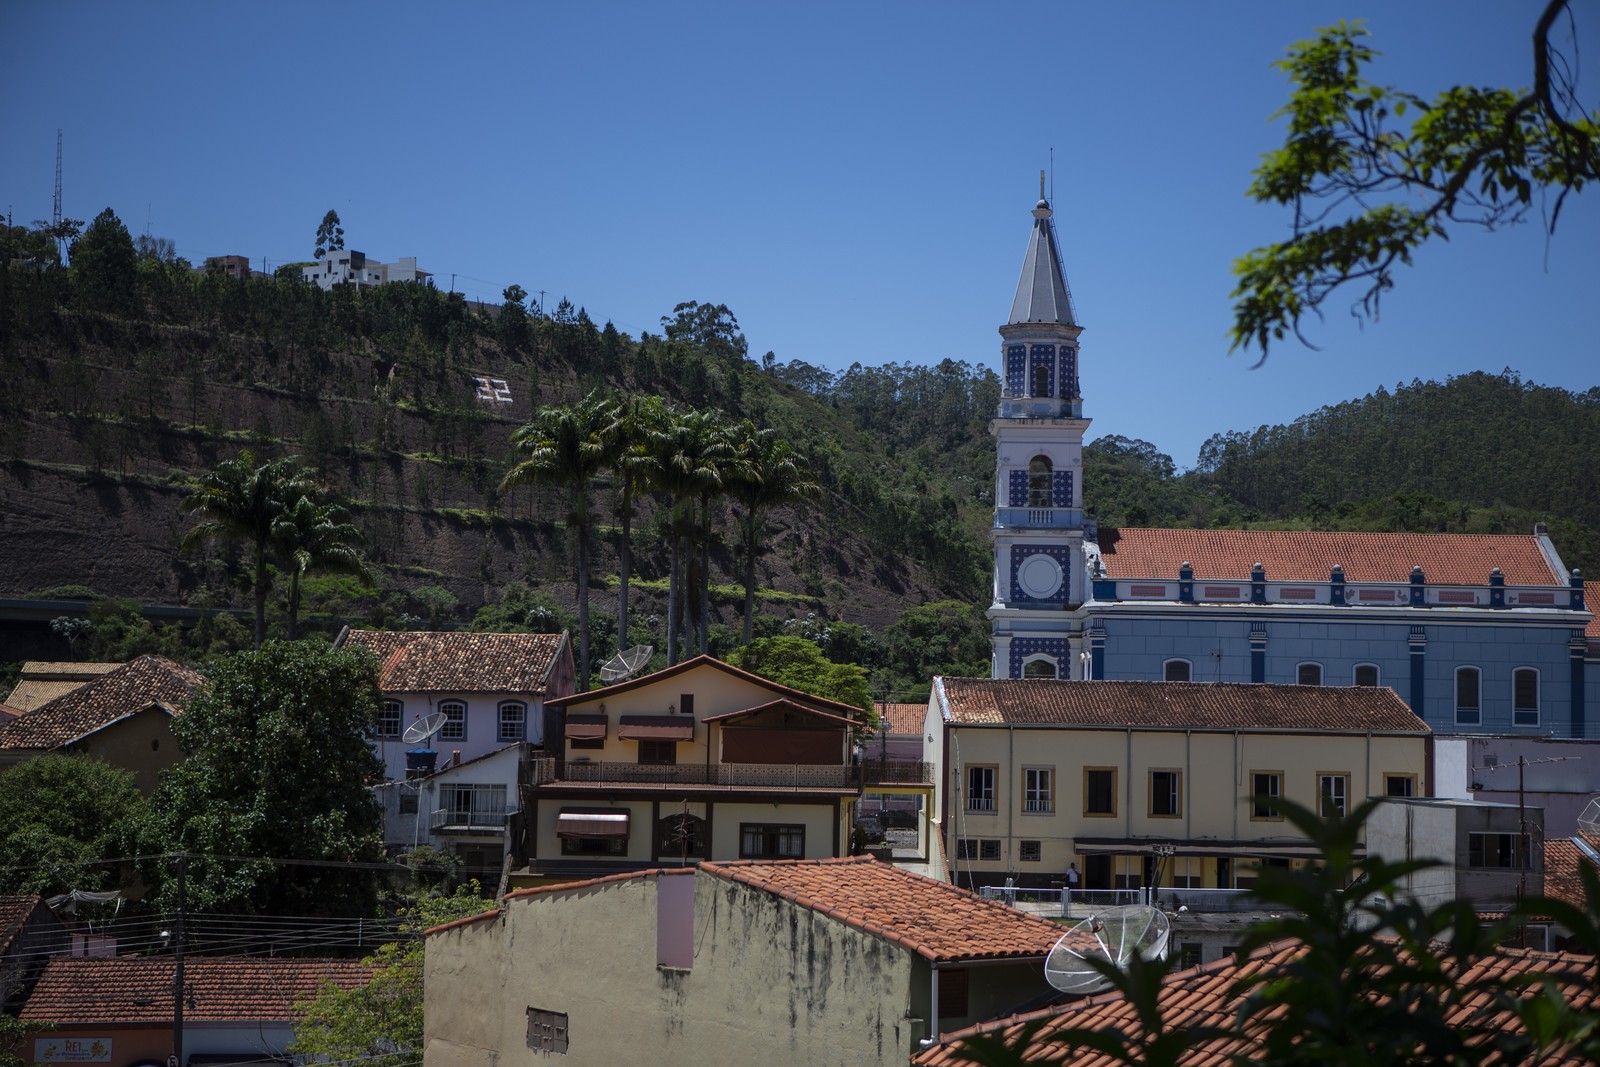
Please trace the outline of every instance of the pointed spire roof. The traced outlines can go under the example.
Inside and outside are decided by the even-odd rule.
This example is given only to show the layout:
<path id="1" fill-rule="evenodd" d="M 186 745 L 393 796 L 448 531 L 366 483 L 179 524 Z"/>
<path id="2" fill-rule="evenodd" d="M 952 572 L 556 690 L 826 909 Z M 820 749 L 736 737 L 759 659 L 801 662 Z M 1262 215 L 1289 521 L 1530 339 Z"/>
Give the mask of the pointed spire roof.
<path id="1" fill-rule="evenodd" d="M 1051 221 L 1052 211 L 1047 200 L 1041 198 L 1032 213 L 1035 220 L 1009 319 L 1007 324 L 1052 323 L 1076 326 L 1075 317 Z"/>

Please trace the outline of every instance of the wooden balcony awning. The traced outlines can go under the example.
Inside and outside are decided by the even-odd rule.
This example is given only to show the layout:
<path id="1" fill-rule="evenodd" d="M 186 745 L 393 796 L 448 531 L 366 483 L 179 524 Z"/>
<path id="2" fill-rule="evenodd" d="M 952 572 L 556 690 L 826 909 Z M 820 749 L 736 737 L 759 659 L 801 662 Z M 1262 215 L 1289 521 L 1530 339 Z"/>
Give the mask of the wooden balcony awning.
<path id="1" fill-rule="evenodd" d="M 608 729 L 608 717 L 602 714 L 569 714 L 566 719 L 565 736 L 569 739 L 605 739 Z"/>
<path id="2" fill-rule="evenodd" d="M 558 815 L 557 835 L 562 837 L 579 838 L 626 838 L 629 833 L 629 813 L 627 809 L 592 810 L 570 809 L 563 808 Z"/>
<path id="3" fill-rule="evenodd" d="M 692 741 L 694 737 L 694 718 L 687 715 L 623 715 L 620 719 L 617 737 L 624 740 L 667 740 L 683 742 Z"/>

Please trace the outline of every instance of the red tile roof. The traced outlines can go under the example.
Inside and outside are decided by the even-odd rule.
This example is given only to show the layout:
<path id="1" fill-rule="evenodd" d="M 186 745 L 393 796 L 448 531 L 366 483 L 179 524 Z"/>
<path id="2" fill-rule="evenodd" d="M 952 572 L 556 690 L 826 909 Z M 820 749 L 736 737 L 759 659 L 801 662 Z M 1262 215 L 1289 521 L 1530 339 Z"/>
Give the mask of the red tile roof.
<path id="1" fill-rule="evenodd" d="M 63 1026 L 162 1023 L 172 1020 L 174 967 L 172 958 L 119 957 L 52 959 L 19 1015 L 24 1020 L 50 1021 Z M 191 957 L 185 961 L 185 981 L 194 999 L 185 1009 L 185 1019 L 196 1022 L 285 1021 L 300 1018 L 294 1003 L 313 997 L 327 981 L 348 989 L 365 983 L 371 972 L 356 960 L 319 958 Z"/>
<path id="2" fill-rule="evenodd" d="M 28 918 L 35 910 L 45 906 L 41 897 L 28 895 L 0 896 L 0 956 L 4 955 L 13 940 Z"/>
<path id="3" fill-rule="evenodd" d="M 1252 1047 L 1266 1029 L 1258 1016 L 1241 1032 L 1234 1027 L 1238 1002 L 1232 990 L 1239 979 L 1283 972 L 1303 951 L 1299 943 L 1279 942 L 1258 950 L 1240 964 L 1231 955 L 1211 964 L 1172 973 L 1163 984 L 1160 1001 L 1164 1023 L 1171 1030 L 1219 1029 L 1223 1033 L 1182 1051 L 1175 1062 L 1182 1067 L 1212 1067 L 1251 1059 Z M 958 1053 L 969 1037 L 992 1034 L 1014 1042 L 1028 1024 L 1042 1024 L 1024 1046 L 1039 1058 L 1028 1062 L 1070 1062 L 1075 1067 L 1110 1067 L 1123 1061 L 1083 1048 L 1062 1061 L 1066 1050 L 1055 1038 L 1071 1027 L 1103 1032 L 1117 1029 L 1128 1035 L 1140 1034 L 1141 1026 L 1133 1005 L 1119 993 L 1109 993 L 1035 1012 L 981 1024 L 950 1034 L 911 1060 L 916 1067 L 950 1067 L 971 1062 Z M 1503 949 L 1479 959 L 1457 979 L 1463 985 L 1491 976 L 1510 980 L 1522 976 L 1545 975 L 1554 979 L 1575 1011 L 1593 1012 L 1600 1008 L 1600 989 L 1592 979 L 1595 963 L 1590 957 Z M 1464 1000 L 1449 1020 L 1453 1026 L 1471 1026 L 1485 1035 L 1520 1026 L 1512 1013 L 1487 1013 L 1491 1006 L 1486 997 Z M 1556 1055 L 1540 1063 L 1576 1067 L 1584 1060 Z M 1491 1055 L 1487 1062 L 1505 1062 Z"/>
<path id="4" fill-rule="evenodd" d="M 1573 905 L 1580 908 L 1585 907 L 1585 895 L 1579 870 L 1583 865 L 1596 866 L 1571 838 L 1552 838 L 1546 842 L 1544 856 L 1545 862 L 1544 895 Z"/>
<path id="5" fill-rule="evenodd" d="M 876 706 L 889 734 L 921 735 L 928 705 L 925 701 L 921 703 L 883 703 Z"/>
<path id="6" fill-rule="evenodd" d="M 15 686 L 5 700 L 6 704 L 22 711 L 32 710 L 122 666 L 121 662 L 81 662 L 27 661 Z"/>
<path id="7" fill-rule="evenodd" d="M 816 860 L 703 862 L 700 871 L 769 893 L 896 944 L 935 962 L 1044 957 L 1064 932 L 1057 925 L 961 889 L 867 857 Z"/>
<path id="8" fill-rule="evenodd" d="M 705 717 L 702 721 L 708 723 L 714 722 L 726 723 L 752 716 L 773 712 L 794 713 L 825 722 L 850 727 L 858 725 L 858 720 L 851 717 L 829 713 L 788 698 L 782 698 L 759 705 Z"/>
<path id="9" fill-rule="evenodd" d="M 780 684 L 707 655 L 699 655 L 653 673 L 618 683 L 601 689 L 569 695 L 547 701 L 551 707 L 569 707 L 602 701 L 617 694 L 669 680 L 699 667 L 710 667 L 736 678 L 767 688 L 778 696 L 801 701 L 808 705 L 858 720 L 862 713 L 861 708 L 812 695 Z"/>
<path id="10" fill-rule="evenodd" d="M 1499 567 L 1509 585 L 1568 585 L 1568 576 L 1557 572 L 1543 551 L 1542 539 L 1534 535 L 1489 535 L 1364 532 L 1151 529 L 1100 530 L 1099 546 L 1110 578 L 1177 578 L 1182 562 L 1191 562 L 1198 580 L 1247 580 L 1254 562 L 1262 563 L 1269 581 L 1327 581 L 1334 564 L 1342 565 L 1346 579 L 1352 582 L 1408 582 L 1412 566 L 1421 566 L 1430 584 L 1486 585 L 1492 569 Z"/>
<path id="11" fill-rule="evenodd" d="M 71 743 L 119 720 L 155 705 L 175 715 L 206 681 L 200 674 L 163 657 L 146 655 L 120 667 L 0 727 L 0 749 L 54 749 Z"/>
<path id="12" fill-rule="evenodd" d="M 566 643 L 567 635 L 452 632 L 395 632 L 351 630 L 343 637 L 343 645 L 367 648 L 380 662 L 380 689 L 387 693 L 466 693 L 471 692 L 544 693 L 551 670 Z"/>
<path id="13" fill-rule="evenodd" d="M 1315 730 L 1323 732 L 1427 734 L 1430 728 L 1389 688 L 1134 681 L 1074 681 L 1050 679 L 989 679 L 935 678 L 935 697 L 941 700 L 947 722 L 962 725 L 1020 725 L 1067 728 L 1142 727 L 1146 728 Z"/>

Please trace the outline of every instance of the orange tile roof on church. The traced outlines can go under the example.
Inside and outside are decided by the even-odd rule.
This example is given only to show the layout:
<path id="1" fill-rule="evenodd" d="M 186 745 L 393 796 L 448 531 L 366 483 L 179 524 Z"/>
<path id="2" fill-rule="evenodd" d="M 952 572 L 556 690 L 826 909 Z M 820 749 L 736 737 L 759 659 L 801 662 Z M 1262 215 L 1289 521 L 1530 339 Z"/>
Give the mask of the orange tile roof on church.
<path id="1" fill-rule="evenodd" d="M 1210 1067 L 1248 1061 L 1270 1022 L 1257 1015 L 1242 1029 L 1235 1024 L 1239 1002 L 1233 990 L 1240 979 L 1285 973 L 1305 949 L 1297 942 L 1277 942 L 1256 951 L 1242 963 L 1229 956 L 1210 964 L 1175 972 L 1164 980 L 1159 997 L 1163 1021 L 1169 1030 L 1211 1030 L 1216 1032 L 1177 1054 L 1178 1067 Z M 1062 1060 L 1066 1050 L 1055 1038 L 1065 1030 L 1079 1028 L 1105 1033 L 1117 1028 L 1125 1034 L 1139 1034 L 1141 1025 L 1134 1005 L 1118 991 L 1022 1015 L 988 1022 L 943 1036 L 939 1043 L 912 1058 L 915 1067 L 952 1067 L 973 1062 L 961 1054 L 967 1039 L 988 1034 L 1013 1042 L 1021 1040 L 1024 1028 L 1032 1023 L 1040 1027 L 1025 1041 L 1025 1062 L 1070 1062 L 1075 1067 L 1111 1067 L 1124 1061 L 1084 1047 Z M 1590 1014 L 1600 1008 L 1600 989 L 1593 980 L 1594 959 L 1567 953 L 1541 953 L 1503 948 L 1476 959 L 1456 980 L 1463 985 L 1493 977 L 1508 981 L 1529 980 L 1537 990 L 1536 976 L 1546 977 L 1558 986 L 1573 1011 Z M 1509 1011 L 1495 1010 L 1486 993 L 1464 999 L 1448 1020 L 1450 1026 L 1467 1028 L 1484 1038 L 1502 1030 L 1521 1031 L 1521 1020 Z M 1575 1067 L 1588 1061 L 1568 1050 L 1565 1055 L 1558 1051 L 1538 1062 L 1556 1067 Z M 1490 1053 L 1483 1063 L 1506 1063 L 1505 1059 Z"/>
<path id="2" fill-rule="evenodd" d="M 699 870 L 777 896 L 905 948 L 935 962 L 1043 958 L 1065 931 L 1055 924 L 941 881 L 937 881 L 867 857 L 810 860 L 703 862 Z"/>
<path id="3" fill-rule="evenodd" d="M 1545 552 L 1546 541 L 1537 535 L 1418 534 L 1414 533 L 1123 528 L 1100 530 L 1099 544 L 1108 576 L 1114 579 L 1177 578 L 1182 563 L 1192 563 L 1195 580 L 1248 580 L 1254 563 L 1261 562 L 1269 581 L 1326 582 L 1334 565 L 1341 565 L 1347 582 L 1407 583 L 1413 566 L 1421 566 L 1429 584 L 1486 585 L 1494 568 L 1499 567 L 1509 585 L 1567 586 L 1568 578 Z"/>
<path id="4" fill-rule="evenodd" d="M 1431 730 L 1391 689 L 1376 687 L 1266 685 L 1251 683 L 1201 683 L 1141 681 L 1075 681 L 1051 679 L 977 679 L 936 677 L 935 693 L 948 723 L 967 726 L 1010 725 L 1063 728 L 1266 729 L 1344 733 L 1389 733 L 1425 735 Z"/>

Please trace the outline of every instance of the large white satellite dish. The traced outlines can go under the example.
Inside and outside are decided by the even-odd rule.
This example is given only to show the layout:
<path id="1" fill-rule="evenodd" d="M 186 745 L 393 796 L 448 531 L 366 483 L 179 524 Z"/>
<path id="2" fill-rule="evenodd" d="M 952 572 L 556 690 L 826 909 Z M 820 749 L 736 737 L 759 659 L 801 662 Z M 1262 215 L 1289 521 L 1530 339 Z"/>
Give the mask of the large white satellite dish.
<path id="1" fill-rule="evenodd" d="M 1046 960 L 1045 973 L 1048 983 L 1061 992 L 1083 994 L 1097 992 L 1109 987 L 1109 980 L 1086 961 L 1091 958 L 1103 960 L 1121 969 L 1135 956 L 1150 960 L 1166 957 L 1171 927 L 1167 916 L 1157 908 L 1144 905 L 1125 905 L 1102 910 L 1078 923 L 1055 944 Z"/>
<path id="2" fill-rule="evenodd" d="M 1600 840 L 1600 795 L 1591 799 L 1577 821 L 1577 825 L 1580 831 L 1591 839 Z"/>
<path id="3" fill-rule="evenodd" d="M 654 650 L 654 645 L 637 645 L 615 655 L 600 668 L 600 677 L 603 682 L 612 683 L 625 680 L 639 671 L 649 660 Z"/>
<path id="4" fill-rule="evenodd" d="M 402 740 L 409 744 L 419 744 L 425 742 L 441 730 L 449 718 L 441 711 L 436 711 L 420 719 L 406 728 L 402 735 Z"/>

